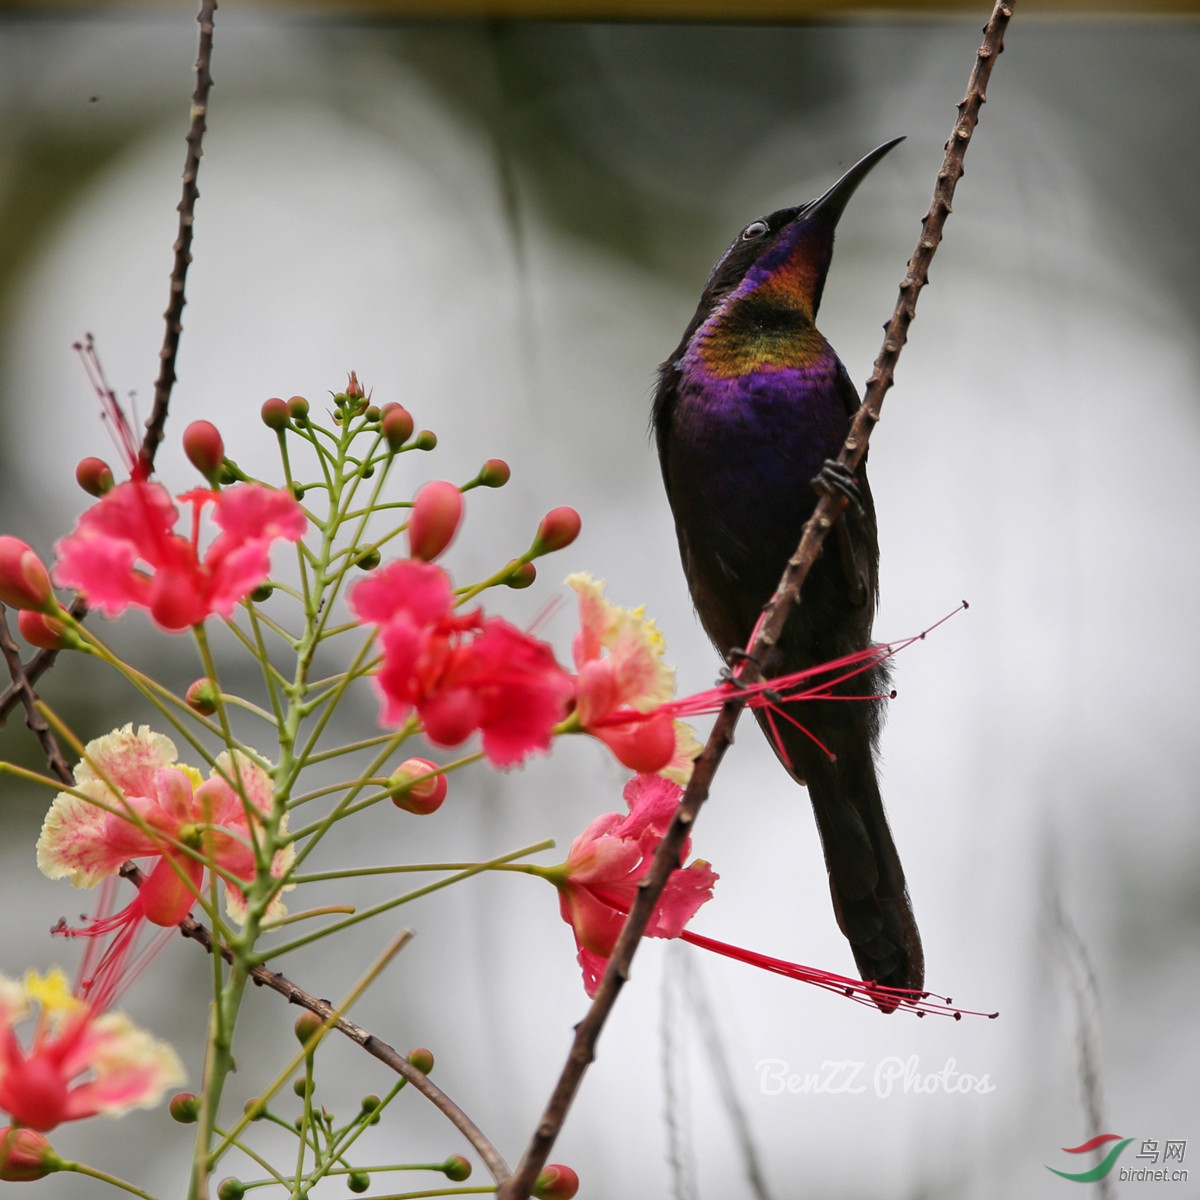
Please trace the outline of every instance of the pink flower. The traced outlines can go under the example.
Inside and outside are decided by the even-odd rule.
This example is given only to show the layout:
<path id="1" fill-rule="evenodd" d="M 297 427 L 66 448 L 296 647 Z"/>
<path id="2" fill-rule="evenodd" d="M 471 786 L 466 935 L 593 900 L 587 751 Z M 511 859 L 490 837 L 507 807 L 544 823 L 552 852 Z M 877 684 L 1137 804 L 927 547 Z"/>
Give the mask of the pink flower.
<path id="1" fill-rule="evenodd" d="M 479 610 L 456 616 L 450 579 L 439 566 L 414 560 L 398 560 L 355 585 L 348 601 L 358 619 L 379 625 L 382 661 L 375 681 L 384 701 L 383 724 L 400 725 L 415 708 L 430 741 L 442 747 L 457 746 L 477 729 L 481 731 L 484 753 L 496 767 L 515 765 L 531 752 L 548 750 L 554 727 L 563 719 L 572 690 L 571 679 L 557 663 L 550 647 L 499 618 L 484 618 Z"/>
<path id="2" fill-rule="evenodd" d="M 134 478 L 113 488 L 80 516 L 75 531 L 57 543 L 56 582 L 82 591 L 89 603 L 112 618 L 130 605 L 145 608 L 162 628 L 174 632 L 200 623 L 213 612 L 227 619 L 235 606 L 268 577 L 270 545 L 277 539 L 297 542 L 306 531 L 307 517 L 292 495 L 257 484 L 240 484 L 216 492 L 199 488 L 178 498 L 193 507 L 190 538 L 174 532 L 179 511 L 163 486 Z M 213 520 L 222 531 L 201 558 L 198 544 L 201 514 L 207 505 L 213 505 Z"/>
<path id="3" fill-rule="evenodd" d="M 559 888 L 561 914 L 574 931 L 587 995 L 594 994 L 643 876 L 674 814 L 682 789 L 659 776 L 642 774 L 630 780 L 623 793 L 630 813 L 608 813 L 596 818 L 572 845 L 566 863 L 550 876 Z M 710 896 L 718 877 L 706 861 L 698 860 L 673 871 L 645 932 L 650 936 L 668 938 L 680 936 L 687 922 Z M 691 839 L 684 844 L 680 859 L 687 858 Z"/>
<path id="4" fill-rule="evenodd" d="M 642 773 L 659 773 L 679 784 L 686 784 L 700 748 L 690 727 L 676 720 L 666 707 L 675 695 L 675 671 L 661 661 L 665 643 L 653 620 L 645 617 L 643 608 L 627 609 L 612 604 L 603 596 L 604 586 L 585 573 L 574 573 L 565 582 L 578 593 L 580 629 L 574 641 L 573 654 L 578 673 L 576 681 L 576 713 L 582 729 L 603 741 L 622 764 Z"/>
<path id="5" fill-rule="evenodd" d="M 624 794 L 630 814 L 610 813 L 597 818 L 572 845 L 567 861 L 559 867 L 534 869 L 558 887 L 562 917 L 573 929 L 587 995 L 595 994 L 622 927 L 653 856 L 674 815 L 682 789 L 657 775 L 638 775 L 627 783 Z M 704 950 L 842 995 L 854 1001 L 889 1013 L 898 1008 L 918 1015 L 983 1016 L 993 1018 L 998 1014 L 955 1008 L 949 998 L 929 992 L 886 987 L 761 954 L 693 933 L 684 927 L 710 897 L 718 876 L 704 860 L 697 860 L 672 872 L 645 932 L 649 936 L 680 939 Z M 683 844 L 681 861 L 690 851 L 690 840 Z"/>
<path id="6" fill-rule="evenodd" d="M 158 858 L 129 910 L 93 929 L 102 933 L 140 918 L 165 927 L 180 922 L 194 903 L 202 882 L 205 864 L 166 839 L 192 847 L 205 859 L 235 877 L 250 882 L 257 871 L 246 808 L 265 817 L 272 805 L 274 787 L 267 772 L 245 754 L 223 752 L 206 782 L 195 769 L 175 762 L 176 747 L 169 739 L 142 726 L 135 733 L 132 724 L 88 744 L 76 772 L 76 788 L 58 794 L 45 820 L 37 848 L 39 868 L 50 878 L 67 877 L 77 887 L 91 887 L 107 876 L 115 875 L 128 859 Z M 245 899 L 236 887 L 226 888 L 226 904 L 234 919 L 244 919 Z M 276 855 L 271 874 L 282 878 L 295 855 L 290 847 Z M 277 897 L 267 915 L 278 916 L 286 911 Z M 240 783 L 238 791 L 228 781 Z"/>
<path id="7" fill-rule="evenodd" d="M 103 1011 L 103 1005 L 91 1003 L 72 993 L 62 972 L 55 969 L 44 976 L 30 970 L 21 983 L 0 976 L 0 1105 L 19 1125 L 44 1133 L 61 1123 L 100 1114 L 117 1115 L 135 1107 L 154 1107 L 166 1089 L 183 1081 L 184 1071 L 174 1050 L 136 1027 L 123 1014 Z M 32 1014 L 35 1005 L 40 1011 L 30 1048 L 24 1050 L 13 1027 Z"/>

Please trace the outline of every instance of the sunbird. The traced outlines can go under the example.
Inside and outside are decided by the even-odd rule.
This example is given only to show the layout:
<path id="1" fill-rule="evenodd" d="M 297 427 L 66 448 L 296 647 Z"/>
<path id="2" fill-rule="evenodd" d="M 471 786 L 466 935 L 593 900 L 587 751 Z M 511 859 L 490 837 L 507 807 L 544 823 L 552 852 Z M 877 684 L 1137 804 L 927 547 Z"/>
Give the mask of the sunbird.
<path id="1" fill-rule="evenodd" d="M 713 268 L 677 349 L 661 367 L 651 419 L 685 573 L 699 619 L 720 654 L 733 667 L 779 581 L 821 493 L 833 491 L 848 501 L 806 581 L 770 661 L 759 665 L 775 678 L 868 648 L 878 596 L 877 522 L 864 459 L 854 475 L 835 463 L 860 400 L 847 370 L 814 324 L 832 256 L 835 228 L 854 191 L 900 137 L 866 155 L 818 199 L 755 219 L 743 228 Z M 879 662 L 833 689 L 836 695 L 876 698 L 811 700 L 786 705 L 784 711 L 804 728 L 759 709 L 755 714 L 791 777 L 808 787 L 827 866 L 834 911 L 863 979 L 891 987 L 921 989 L 924 971 L 922 946 L 878 786 L 875 761 L 890 673 Z"/>

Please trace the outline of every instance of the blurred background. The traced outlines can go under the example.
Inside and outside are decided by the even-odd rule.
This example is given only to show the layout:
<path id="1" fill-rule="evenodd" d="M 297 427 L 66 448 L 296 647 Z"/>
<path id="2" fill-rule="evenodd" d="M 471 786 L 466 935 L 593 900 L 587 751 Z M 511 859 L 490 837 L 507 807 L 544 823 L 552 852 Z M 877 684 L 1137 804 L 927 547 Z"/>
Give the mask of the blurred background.
<path id="1" fill-rule="evenodd" d="M 1060 1150 L 1092 1135 L 1081 1090 L 1080 1017 L 1100 1066 L 1104 1132 L 1186 1144 L 1200 1172 L 1200 1117 L 1194 1104 L 1200 974 L 1194 612 L 1200 435 L 1196 213 L 1200 29 L 1195 23 L 1025 21 L 1017 14 L 871 457 L 882 547 L 881 640 L 918 633 L 967 598 L 972 607 L 900 657 L 884 746 L 883 790 L 926 945 L 928 985 L 1000 1020 L 888 1017 L 787 980 L 664 942 L 646 943 L 553 1157 L 579 1170 L 585 1196 L 1054 1197 L 1074 1187 L 1045 1169 L 1083 1169 Z M 535 588 L 492 598 L 494 610 L 527 625 L 580 569 L 659 620 L 683 694 L 711 686 L 719 666 L 691 611 L 646 422 L 656 366 L 676 344 L 714 259 L 754 216 L 813 197 L 880 141 L 908 135 L 858 192 L 842 222 L 820 323 L 861 388 L 917 233 L 980 36 L 981 18 L 762 26 L 340 20 L 250 13 L 218 12 L 212 95 L 173 416 L 158 473 L 177 492 L 194 485 L 177 440 L 188 420 L 211 418 L 245 468 L 271 478 L 275 443 L 256 416 L 265 397 L 303 393 L 317 406 L 355 370 L 380 403 L 399 400 L 441 439 L 434 456 L 406 456 L 397 487 L 471 476 L 490 455 L 512 463 L 508 488 L 470 493 L 467 524 L 446 561 L 461 581 L 479 577 L 524 548 L 546 509 L 570 503 L 584 515 L 581 539 L 544 565 Z M 87 453 L 113 458 L 70 344 L 91 331 L 113 387 L 147 415 L 157 366 L 196 47 L 191 11 L 0 16 L 0 510 L 4 528 L 47 553 L 86 504 L 72 468 Z M 534 878 L 480 877 L 278 964 L 314 994 L 340 998 L 402 922 L 419 934 L 352 1016 L 397 1047 L 433 1047 L 436 1078 L 515 1163 L 562 1062 L 586 999 L 554 894 Z M 696 931 L 781 957 L 848 973 L 853 962 L 835 925 L 809 806 L 748 724 L 721 771 L 693 843 L 722 876 Z M 373 809 L 329 842 L 321 866 L 492 857 L 548 836 L 564 851 L 594 816 L 620 807 L 625 774 L 599 745 L 577 740 L 511 774 L 461 774 L 436 818 Z M 32 850 L 49 798 L 3 782 L 0 972 L 73 959 L 45 930 L 91 901 L 37 874 Z M 173 1195 L 191 1135 L 159 1112 L 59 1129 L 58 1150 Z M 182 941 L 130 993 L 125 1007 L 181 1049 L 195 1084 L 209 964 Z M 64 657 L 44 693 L 85 740 L 149 715 L 103 672 Z M 293 1010 L 258 992 L 247 1003 L 235 1102 L 255 1094 L 291 1050 Z M 374 1161 L 467 1152 L 459 1136 L 420 1096 L 405 1094 L 370 1144 Z M 199 671 L 191 646 L 134 617 L 98 629 L 129 656 L 183 688 Z M 389 1085 L 385 1071 L 350 1047 L 332 1047 L 316 1098 L 340 1113 Z M 915 1057 L 920 1076 L 951 1069 L 989 1080 L 990 1092 L 877 1094 L 875 1069 Z M 860 1063 L 859 1094 L 776 1093 L 764 1073 L 820 1074 L 824 1062 Z M 373 731 L 377 706 L 366 690 L 344 711 L 343 737 Z M 38 765 L 18 710 L 3 733 L 4 756 Z M 542 628 L 566 660 L 576 617 L 567 603 Z M 100 1185 L 57 1176 L 54 1195 L 98 1197 Z M 355 893 L 382 899 L 397 889 L 380 881 Z"/>

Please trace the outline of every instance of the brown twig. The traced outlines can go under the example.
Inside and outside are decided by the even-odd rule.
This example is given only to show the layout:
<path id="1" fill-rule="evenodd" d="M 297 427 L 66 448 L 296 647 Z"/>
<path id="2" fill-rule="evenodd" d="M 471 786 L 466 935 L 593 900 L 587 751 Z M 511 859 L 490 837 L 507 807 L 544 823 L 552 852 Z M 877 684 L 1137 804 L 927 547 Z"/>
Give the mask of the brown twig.
<path id="1" fill-rule="evenodd" d="M 597 1040 L 628 975 L 632 959 L 671 872 L 680 864 L 682 847 L 707 796 L 714 773 L 729 745 L 745 700 L 734 695 L 722 707 L 671 824 L 661 842 L 622 929 L 590 1008 L 578 1026 L 568 1058 L 515 1174 L 498 1189 L 497 1200 L 523 1200 L 528 1197 L 554 1143 L 588 1066 L 594 1059 Z M 893 381 L 894 369 L 948 214 L 956 184 L 963 172 L 963 159 L 977 120 L 992 67 L 1003 46 L 1003 35 L 1013 11 L 1013 0 L 998 0 L 986 26 L 965 96 L 958 104 L 959 116 L 950 138 L 918 245 L 907 266 L 894 314 L 885 327 L 884 343 L 838 461 L 853 469 L 865 454 L 870 433 L 879 418 L 882 400 Z M 846 501 L 822 495 L 773 597 L 767 605 L 735 675 L 739 680 L 758 677 L 758 663 L 767 661 L 823 543 Z"/>
<path id="2" fill-rule="evenodd" d="M 63 755 L 53 732 L 36 706 L 37 696 L 32 685 L 29 672 L 21 660 L 19 647 L 13 638 L 8 624 L 6 606 L 0 602 L 0 650 L 3 654 L 13 684 L 5 698 L 10 694 L 24 705 L 26 712 L 26 724 L 37 739 L 52 770 L 66 786 L 72 786 L 74 782 L 73 774 Z"/>
<path id="3" fill-rule="evenodd" d="M 208 98 L 212 83 L 210 70 L 216 0 L 201 0 L 197 21 L 200 26 L 199 48 L 195 67 L 196 79 L 191 108 L 191 124 L 186 139 L 187 144 L 181 201 L 177 207 L 179 214 L 179 230 L 174 246 L 174 261 L 170 279 L 169 303 L 164 313 L 165 327 L 164 338 L 160 354 L 160 371 L 155 385 L 154 406 L 146 424 L 141 453 L 142 459 L 148 469 L 152 468 L 157 449 L 163 438 L 171 392 L 176 379 L 175 367 L 182 325 L 182 312 L 186 303 L 185 286 L 188 267 L 192 260 L 190 251 L 193 237 L 195 204 L 198 197 L 197 177 L 206 125 Z"/>

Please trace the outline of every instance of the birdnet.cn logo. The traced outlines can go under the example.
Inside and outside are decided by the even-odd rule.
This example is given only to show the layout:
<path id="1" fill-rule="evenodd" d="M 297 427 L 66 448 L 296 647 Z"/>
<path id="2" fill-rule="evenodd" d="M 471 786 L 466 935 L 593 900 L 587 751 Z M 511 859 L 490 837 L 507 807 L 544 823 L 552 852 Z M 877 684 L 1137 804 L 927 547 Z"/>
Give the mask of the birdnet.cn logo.
<path id="1" fill-rule="evenodd" d="M 1134 1154 L 1133 1159 L 1147 1161 L 1152 1165 L 1145 1166 L 1121 1165 L 1116 1176 L 1119 1181 L 1164 1182 L 1187 1182 L 1188 1170 L 1182 1167 L 1186 1151 L 1186 1140 L 1141 1139 L 1139 1150 Z M 1087 1170 L 1070 1172 L 1047 1166 L 1047 1169 L 1067 1180 L 1079 1183 L 1092 1183 L 1108 1176 L 1125 1150 L 1135 1139 L 1122 1137 L 1116 1134 L 1100 1134 L 1075 1147 L 1064 1147 L 1063 1152 L 1074 1155 L 1081 1155 L 1112 1143 L 1099 1163 Z"/>

